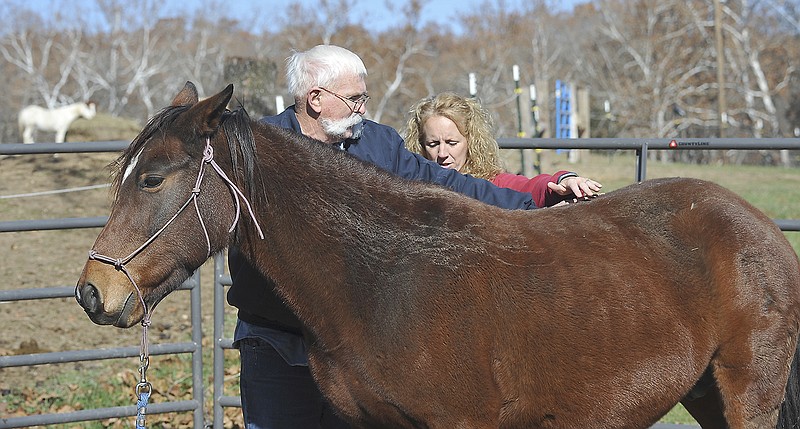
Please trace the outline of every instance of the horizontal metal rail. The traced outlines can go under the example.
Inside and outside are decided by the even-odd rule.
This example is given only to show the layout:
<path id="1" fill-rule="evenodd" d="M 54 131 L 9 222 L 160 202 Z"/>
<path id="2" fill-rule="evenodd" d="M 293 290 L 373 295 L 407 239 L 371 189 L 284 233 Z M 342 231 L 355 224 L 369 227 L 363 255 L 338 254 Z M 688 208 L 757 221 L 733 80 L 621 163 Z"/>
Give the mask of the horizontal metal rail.
<path id="1" fill-rule="evenodd" d="M 32 288 L 5 290 L 0 290 L 0 303 L 15 301 L 46 299 L 57 298 L 69 298 L 75 296 L 75 286 L 60 286 L 58 287 L 36 288 Z M 193 276 L 186 280 L 177 290 L 189 290 L 196 286 L 200 286 L 198 280 Z"/>
<path id="2" fill-rule="evenodd" d="M 800 231 L 800 220 L 796 219 L 774 219 L 774 221 L 779 227 L 783 231 Z"/>
<path id="3" fill-rule="evenodd" d="M 504 149 L 619 149 L 636 150 L 646 146 L 650 149 L 658 150 L 695 149 L 723 150 L 730 149 L 753 150 L 763 150 L 800 149 L 800 138 L 590 138 L 568 139 L 544 138 L 512 138 L 497 138 L 498 145 Z M 106 152 L 123 150 L 130 144 L 126 141 L 103 141 L 99 142 L 51 143 L 20 144 L 20 143 L 0 144 L 0 155 L 41 154 L 64 153 Z"/>
<path id="4" fill-rule="evenodd" d="M 800 149 L 800 138 L 643 138 L 589 138 L 567 139 L 545 138 L 500 138 L 496 140 L 500 147 L 506 149 L 618 149 L 639 150 L 644 147 L 655 150 L 685 150 L 689 149 L 726 150 L 730 149 L 751 150 L 763 150 Z"/>
<path id="5" fill-rule="evenodd" d="M 0 356 L 0 368 L 66 363 L 84 361 L 91 361 L 135 357 L 140 357 L 140 347 L 120 347 L 119 348 L 97 349 L 55 352 L 4 356 Z M 149 350 L 151 355 L 190 353 L 197 349 L 197 344 L 192 342 L 174 343 L 150 345 Z"/>
<path id="6" fill-rule="evenodd" d="M 86 421 L 90 421 L 124 417 L 131 417 L 137 415 L 137 406 L 121 406 L 119 407 L 113 407 L 97 409 L 92 409 L 61 413 L 33 415 L 20 417 L 12 417 L 0 418 L 0 428 L 16 428 L 43 425 L 59 424 Z M 148 415 L 181 412 L 186 412 L 198 409 L 202 405 L 196 400 L 189 400 L 185 401 L 176 401 L 164 403 L 153 403 L 148 405 L 146 410 Z"/>
<path id="7" fill-rule="evenodd" d="M 785 149 L 800 150 L 800 138 L 659 138 L 651 139 L 629 138 L 591 138 L 569 139 L 545 138 L 499 138 L 497 141 L 500 148 L 508 149 L 624 149 L 636 151 L 637 161 L 635 177 L 636 182 L 646 180 L 647 150 L 780 150 Z M 800 231 L 800 219 L 773 219 L 782 231 Z"/>
<path id="8" fill-rule="evenodd" d="M 19 232 L 45 230 L 59 230 L 70 229 L 93 228 L 103 227 L 108 219 L 107 215 L 102 217 L 72 218 L 60 218 L 37 220 L 0 221 L 0 233 L 5 232 Z"/>
<path id="9" fill-rule="evenodd" d="M 111 359 L 117 358 L 138 357 L 140 352 L 139 347 L 121 347 L 106 349 L 92 349 L 6 356 L 0 356 L 0 368 L 24 366 L 32 366 L 46 364 Z M 0 291 L 0 303 L 5 303 L 17 301 L 74 297 L 75 287 L 52 287 L 48 288 L 32 288 Z M 195 352 L 198 345 L 192 342 L 151 345 L 149 351 L 154 355 L 185 353 Z M 195 287 L 200 287 L 197 276 L 192 276 L 180 286 L 178 290 L 190 290 Z"/>
<path id="10" fill-rule="evenodd" d="M 12 143 L 0 144 L 0 155 L 17 155 L 40 154 L 71 153 L 87 153 L 114 152 L 126 149 L 131 142 L 125 141 L 97 141 L 95 142 L 46 143 L 36 143 L 32 144 Z"/>

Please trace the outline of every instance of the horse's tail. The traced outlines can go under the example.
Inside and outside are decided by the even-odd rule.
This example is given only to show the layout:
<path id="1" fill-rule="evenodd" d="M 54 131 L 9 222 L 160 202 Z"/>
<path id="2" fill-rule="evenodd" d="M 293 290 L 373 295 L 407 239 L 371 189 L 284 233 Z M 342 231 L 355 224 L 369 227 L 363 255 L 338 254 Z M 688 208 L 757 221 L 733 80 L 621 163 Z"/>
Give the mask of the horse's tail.
<path id="1" fill-rule="evenodd" d="M 798 366 L 800 358 L 800 341 L 798 341 L 792 363 L 790 368 L 790 372 L 785 391 L 784 400 L 780 410 L 776 429 L 796 429 L 800 428 L 800 370 Z"/>

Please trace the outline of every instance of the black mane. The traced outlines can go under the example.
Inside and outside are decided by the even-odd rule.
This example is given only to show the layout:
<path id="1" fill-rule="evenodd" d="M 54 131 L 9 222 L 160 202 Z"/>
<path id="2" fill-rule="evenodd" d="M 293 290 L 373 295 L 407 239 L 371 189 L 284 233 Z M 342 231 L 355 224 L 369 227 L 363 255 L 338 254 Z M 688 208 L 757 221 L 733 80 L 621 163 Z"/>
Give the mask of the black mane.
<path id="1" fill-rule="evenodd" d="M 241 106 L 235 110 L 225 112 L 222 118 L 222 129 L 229 143 L 233 171 L 239 172 L 239 158 L 236 154 L 240 155 L 243 163 L 243 183 L 246 187 L 254 186 L 256 157 L 255 140 L 252 133 L 250 117 L 245 109 Z M 166 107 L 151 117 L 141 132 L 133 139 L 131 143 L 111 165 L 114 175 L 112 184 L 113 194 L 117 196 L 123 173 L 133 158 L 142 148 L 151 139 L 164 132 L 180 116 L 192 106 L 184 105 Z"/>
<path id="2" fill-rule="evenodd" d="M 123 173 L 133 158 L 150 138 L 157 134 L 163 134 L 180 114 L 186 111 L 191 106 L 171 106 L 163 109 L 150 118 L 148 122 L 140 133 L 135 137 L 131 143 L 112 164 L 112 168 L 115 173 L 112 182 L 112 191 L 115 198 L 118 197 L 119 188 L 121 184 Z"/>

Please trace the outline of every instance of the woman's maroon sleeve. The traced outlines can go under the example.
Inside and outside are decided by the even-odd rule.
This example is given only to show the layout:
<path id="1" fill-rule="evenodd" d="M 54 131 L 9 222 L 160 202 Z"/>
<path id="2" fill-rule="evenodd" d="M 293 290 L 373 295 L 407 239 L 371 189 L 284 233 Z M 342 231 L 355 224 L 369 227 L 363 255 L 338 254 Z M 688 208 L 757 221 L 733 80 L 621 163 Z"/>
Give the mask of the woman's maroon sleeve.
<path id="1" fill-rule="evenodd" d="M 547 183 L 551 182 L 558 183 L 561 179 L 578 175 L 571 172 L 562 170 L 552 174 L 540 174 L 532 178 L 529 178 L 523 175 L 517 175 L 509 173 L 501 173 L 496 176 L 492 182 L 497 186 L 531 194 L 537 207 L 546 207 L 554 205 L 567 198 L 556 193 L 548 188 Z"/>

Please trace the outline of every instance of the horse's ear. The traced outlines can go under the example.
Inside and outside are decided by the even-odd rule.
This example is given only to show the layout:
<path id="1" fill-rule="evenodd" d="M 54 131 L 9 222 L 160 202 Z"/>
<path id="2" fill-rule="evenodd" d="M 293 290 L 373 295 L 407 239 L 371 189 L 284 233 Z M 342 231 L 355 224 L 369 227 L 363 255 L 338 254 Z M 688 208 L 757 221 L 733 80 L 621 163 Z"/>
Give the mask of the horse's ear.
<path id="1" fill-rule="evenodd" d="M 193 105 L 198 102 L 198 93 L 195 85 L 191 81 L 187 81 L 185 85 L 181 91 L 175 96 L 171 104 L 172 107 L 178 106 Z"/>
<path id="2" fill-rule="evenodd" d="M 202 135 L 209 135 L 214 133 L 220 125 L 221 119 L 227 108 L 228 103 L 232 97 L 234 86 L 230 84 L 219 93 L 203 100 L 192 106 L 187 117 L 194 118 L 197 122 L 194 126 L 198 133 Z"/>

